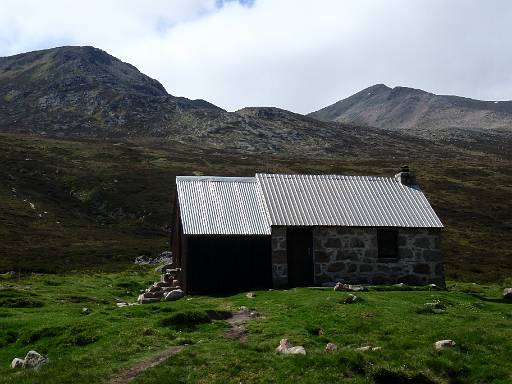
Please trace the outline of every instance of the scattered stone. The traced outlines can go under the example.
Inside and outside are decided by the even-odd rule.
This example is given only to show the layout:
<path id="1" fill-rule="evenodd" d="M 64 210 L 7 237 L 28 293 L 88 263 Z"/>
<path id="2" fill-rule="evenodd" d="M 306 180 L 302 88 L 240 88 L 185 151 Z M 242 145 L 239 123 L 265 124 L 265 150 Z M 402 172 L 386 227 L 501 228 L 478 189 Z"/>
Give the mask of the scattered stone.
<path id="1" fill-rule="evenodd" d="M 148 293 L 144 293 L 138 296 L 137 302 L 140 304 L 149 304 L 160 301 L 160 298 L 151 297 L 145 296 L 149 294 Z"/>
<path id="2" fill-rule="evenodd" d="M 256 294 L 253 292 L 248 292 L 246 295 L 246 297 L 251 299 L 256 297 Z"/>
<path id="3" fill-rule="evenodd" d="M 179 289 L 175 289 L 165 294 L 164 299 L 164 300 L 168 301 L 172 301 L 177 300 L 185 296 L 185 294 L 183 290 Z"/>
<path id="4" fill-rule="evenodd" d="M 349 304 L 356 303 L 359 299 L 356 295 L 350 294 L 343 300 L 344 305 L 345 304 Z"/>
<path id="5" fill-rule="evenodd" d="M 49 362 L 48 358 L 41 355 L 38 352 L 34 351 L 29 351 L 25 357 L 23 365 L 23 368 L 37 370 Z"/>
<path id="6" fill-rule="evenodd" d="M 512 300 L 512 288 L 505 288 L 503 291 L 503 298 L 507 300 Z"/>
<path id="7" fill-rule="evenodd" d="M 164 251 L 158 256 L 154 258 L 149 257 L 151 256 L 141 255 L 139 256 L 135 259 L 134 264 L 139 265 L 149 265 L 168 264 L 172 264 L 172 252 L 168 251 Z"/>
<path id="8" fill-rule="evenodd" d="M 11 368 L 15 369 L 22 368 L 25 362 L 23 359 L 18 358 L 14 358 L 11 363 Z"/>
<path id="9" fill-rule="evenodd" d="M 276 348 L 276 352 L 284 354 L 300 354 L 305 355 L 306 353 L 305 348 L 302 346 L 292 346 L 289 341 L 288 339 L 281 339 L 279 346 Z"/>
<path id="10" fill-rule="evenodd" d="M 369 351 L 373 348 L 370 346 L 362 346 L 357 348 L 356 347 L 356 351 L 364 352 Z"/>
<path id="11" fill-rule="evenodd" d="M 88 315 L 92 312 L 90 308 L 84 307 L 81 312 L 84 315 Z"/>
<path id="12" fill-rule="evenodd" d="M 336 352 L 337 350 L 337 345 L 334 343 L 330 342 L 326 344 L 325 351 L 326 352 Z"/>
<path id="13" fill-rule="evenodd" d="M 441 340 L 434 343 L 434 349 L 439 350 L 443 350 L 452 348 L 457 344 L 452 340 Z"/>
<path id="14" fill-rule="evenodd" d="M 343 291 L 356 292 L 365 291 L 366 289 L 364 286 L 360 285 L 356 285 L 344 284 L 340 282 L 337 282 L 334 287 L 334 291 Z"/>

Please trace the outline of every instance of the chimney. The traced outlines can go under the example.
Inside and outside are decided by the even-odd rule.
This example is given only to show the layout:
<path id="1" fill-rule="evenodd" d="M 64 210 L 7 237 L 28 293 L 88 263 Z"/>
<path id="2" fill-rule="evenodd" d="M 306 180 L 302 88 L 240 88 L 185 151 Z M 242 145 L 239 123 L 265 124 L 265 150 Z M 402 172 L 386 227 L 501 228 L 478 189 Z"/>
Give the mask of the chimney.
<path id="1" fill-rule="evenodd" d="M 409 165 L 405 165 L 401 167 L 401 172 L 395 175 L 395 177 L 401 184 L 408 186 L 416 186 L 417 184 L 415 174 L 414 172 L 409 170 Z"/>

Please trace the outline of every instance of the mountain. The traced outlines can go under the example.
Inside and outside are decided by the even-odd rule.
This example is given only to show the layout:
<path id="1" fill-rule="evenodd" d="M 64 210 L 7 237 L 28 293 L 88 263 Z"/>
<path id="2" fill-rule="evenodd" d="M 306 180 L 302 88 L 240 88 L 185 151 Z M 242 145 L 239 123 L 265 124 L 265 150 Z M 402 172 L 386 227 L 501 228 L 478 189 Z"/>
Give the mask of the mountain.
<path id="1" fill-rule="evenodd" d="M 137 134 L 159 135 L 166 123 L 173 120 L 173 116 L 184 110 L 223 110 L 203 100 L 190 100 L 169 95 L 160 83 L 139 72 L 135 67 L 116 58 L 99 49 L 91 47 L 77 47 L 69 46 L 26 53 L 0 58 L 0 131 L 10 131 L 42 133 L 65 136 L 121 136 Z"/>
<path id="2" fill-rule="evenodd" d="M 383 131 L 379 129 L 335 122 L 324 122 L 277 108 L 245 108 L 239 111 L 230 113 L 203 100 L 191 100 L 170 95 L 159 82 L 141 73 L 133 66 L 120 60 L 97 48 L 67 46 L 0 58 L 0 132 L 33 134 L 71 138 L 121 138 L 142 139 L 156 143 L 175 142 L 196 146 L 198 150 L 221 149 L 250 152 L 280 153 L 284 155 L 299 154 L 335 154 L 352 152 L 357 148 L 367 148 L 375 153 L 384 148 L 386 153 L 399 153 L 413 146 L 420 148 L 423 144 L 411 139 L 409 144 L 401 135 Z"/>
<path id="3" fill-rule="evenodd" d="M 404 87 L 391 88 L 382 84 L 378 84 L 363 90 L 349 97 L 308 115 L 323 121 L 333 121 L 363 125 L 368 125 L 393 131 L 401 132 L 430 139 L 452 139 L 472 141 L 482 139 L 497 137 L 512 138 L 512 101 L 482 101 L 456 96 L 436 95 L 422 90 Z"/>

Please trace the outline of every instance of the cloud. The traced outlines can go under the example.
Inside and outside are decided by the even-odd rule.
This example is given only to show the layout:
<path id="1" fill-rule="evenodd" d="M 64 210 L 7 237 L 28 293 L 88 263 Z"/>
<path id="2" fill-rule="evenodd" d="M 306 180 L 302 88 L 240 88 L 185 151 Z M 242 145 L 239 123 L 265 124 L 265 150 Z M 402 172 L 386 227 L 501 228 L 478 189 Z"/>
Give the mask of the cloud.
<path id="1" fill-rule="evenodd" d="M 148 1 L 126 0 L 90 0 L 86 2 L 20 0 L 14 1 L 0 0 L 0 56 L 63 44 L 94 45 L 136 66 L 143 72 L 161 81 L 170 93 L 191 98 L 203 98 L 229 110 L 250 106 L 272 105 L 304 113 L 317 109 L 376 83 L 411 86 L 438 93 L 456 94 L 483 99 L 512 99 L 512 75 L 508 64 L 512 61 L 512 40 L 509 35 L 512 5 L 508 0 L 475 1 L 469 0 L 325 0 L 313 1 L 291 0 L 154 0 Z"/>

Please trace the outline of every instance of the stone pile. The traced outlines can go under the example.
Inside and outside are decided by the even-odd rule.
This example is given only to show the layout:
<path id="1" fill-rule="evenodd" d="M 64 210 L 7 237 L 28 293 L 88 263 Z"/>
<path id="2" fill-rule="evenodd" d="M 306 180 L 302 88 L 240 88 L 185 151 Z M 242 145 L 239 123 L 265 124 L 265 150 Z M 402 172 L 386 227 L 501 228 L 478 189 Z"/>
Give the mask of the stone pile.
<path id="1" fill-rule="evenodd" d="M 138 304 L 148 304 L 164 300 L 176 300 L 182 298 L 185 294 L 180 285 L 179 277 L 181 273 L 181 268 L 176 268 L 174 269 L 167 269 L 162 275 L 160 281 L 156 282 L 139 295 L 138 300 Z"/>

